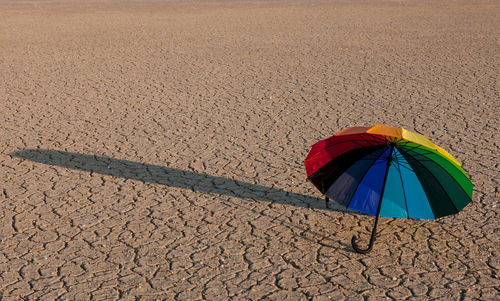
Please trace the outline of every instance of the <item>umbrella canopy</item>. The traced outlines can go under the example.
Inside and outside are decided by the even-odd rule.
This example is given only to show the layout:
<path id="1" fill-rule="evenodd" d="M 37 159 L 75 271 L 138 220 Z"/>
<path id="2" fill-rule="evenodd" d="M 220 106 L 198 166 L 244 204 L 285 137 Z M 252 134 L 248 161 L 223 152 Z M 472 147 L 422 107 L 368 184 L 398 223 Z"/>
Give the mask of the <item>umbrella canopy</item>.
<path id="1" fill-rule="evenodd" d="M 349 128 L 315 144 L 304 161 L 308 178 L 326 197 L 350 209 L 371 215 L 378 216 L 423 219 L 432 219 L 457 213 L 472 200 L 472 183 L 458 161 L 447 152 L 422 135 L 399 128 L 377 125 L 371 127 L 359 127 Z M 369 250 L 375 237 L 375 224 Z M 358 251 L 364 251 L 356 247 L 353 236 L 353 247 Z"/>

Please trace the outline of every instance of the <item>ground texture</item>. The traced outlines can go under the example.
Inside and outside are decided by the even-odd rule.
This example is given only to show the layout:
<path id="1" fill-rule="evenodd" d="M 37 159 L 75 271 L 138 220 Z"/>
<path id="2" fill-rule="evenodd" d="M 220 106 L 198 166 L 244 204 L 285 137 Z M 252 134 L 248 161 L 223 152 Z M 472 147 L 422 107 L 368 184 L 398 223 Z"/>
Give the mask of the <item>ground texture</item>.
<path id="1" fill-rule="evenodd" d="M 77 2 L 5 1 L 0 3 L 0 267 L 0 292 L 3 299 L 81 300 L 90 299 L 260 299 L 367 300 L 384 299 L 499 299 L 500 240 L 499 235 L 499 65 L 500 7 L 498 2 L 408 2 L 404 1 L 338 2 L 178 3 L 106 1 L 96 5 Z M 379 124 L 404 127 L 423 134 L 458 158 L 475 183 L 474 200 L 460 214 L 433 221 L 422 221 L 382 218 L 376 247 L 368 256 L 354 253 L 349 243 L 353 234 L 366 241 L 374 218 L 328 206 L 305 178 L 303 161 L 312 144 L 350 126 Z"/>

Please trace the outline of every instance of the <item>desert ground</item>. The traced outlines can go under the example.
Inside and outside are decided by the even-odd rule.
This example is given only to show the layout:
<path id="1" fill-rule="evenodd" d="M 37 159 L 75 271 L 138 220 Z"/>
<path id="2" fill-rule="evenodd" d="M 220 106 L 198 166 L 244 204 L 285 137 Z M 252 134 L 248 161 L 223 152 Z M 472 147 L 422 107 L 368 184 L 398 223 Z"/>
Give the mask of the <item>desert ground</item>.
<path id="1" fill-rule="evenodd" d="M 499 174 L 499 73 L 500 3 L 496 1 L 181 1 L 177 2 L 147 1 L 1 1 L 0 6 L 0 289 L 2 300 L 138 300 L 260 300 L 406 300 L 500 300 Z M 460 161 L 474 183 L 473 201 L 458 214 L 436 220 L 380 219 L 374 250 L 365 256 L 354 252 L 350 244 L 352 235 L 359 235 L 365 245 L 375 219 L 326 202 L 306 178 L 303 162 L 312 144 L 350 126 L 393 125 L 424 134 Z"/>

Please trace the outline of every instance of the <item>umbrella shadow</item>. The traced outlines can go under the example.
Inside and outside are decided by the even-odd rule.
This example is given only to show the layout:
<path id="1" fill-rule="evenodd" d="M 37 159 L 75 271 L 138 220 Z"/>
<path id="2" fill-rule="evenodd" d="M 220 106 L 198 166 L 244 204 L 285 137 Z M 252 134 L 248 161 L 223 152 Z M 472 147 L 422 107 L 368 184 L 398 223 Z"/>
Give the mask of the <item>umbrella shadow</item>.
<path id="1" fill-rule="evenodd" d="M 151 183 L 192 190 L 197 192 L 218 194 L 233 197 L 304 207 L 332 210 L 342 212 L 353 212 L 333 202 L 326 204 L 324 200 L 316 197 L 291 192 L 277 188 L 273 188 L 223 177 L 173 168 L 101 156 L 53 150 L 35 149 L 28 149 L 10 153 L 14 157 L 49 165 L 94 173 L 139 181 L 145 183 Z M 320 238 L 314 241 L 326 246 L 324 239 L 331 241 L 331 238 L 275 217 L 267 216 L 280 223 L 287 225 Z M 232 204 L 262 215 L 267 215 L 229 200 L 226 200 Z M 305 239 L 310 240 L 306 236 L 300 235 Z"/>
<path id="2" fill-rule="evenodd" d="M 134 180 L 146 183 L 151 183 L 186 189 L 204 193 L 213 193 L 226 196 L 270 202 L 296 206 L 331 210 L 344 212 L 349 211 L 331 201 L 326 207 L 324 200 L 316 197 L 291 192 L 277 188 L 273 188 L 214 175 L 179 169 L 101 156 L 53 150 L 37 149 L 28 149 L 14 152 L 10 154 L 15 157 L 49 165 L 56 166 L 93 173 Z"/>

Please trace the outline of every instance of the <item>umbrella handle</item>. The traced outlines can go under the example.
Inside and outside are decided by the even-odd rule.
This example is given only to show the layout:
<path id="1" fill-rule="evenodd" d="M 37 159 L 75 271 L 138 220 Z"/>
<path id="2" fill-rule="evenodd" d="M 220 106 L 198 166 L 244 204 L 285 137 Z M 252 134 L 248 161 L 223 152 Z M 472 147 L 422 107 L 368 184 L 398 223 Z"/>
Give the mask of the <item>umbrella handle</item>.
<path id="1" fill-rule="evenodd" d="M 372 231 L 369 244 L 367 248 L 368 249 L 361 249 L 356 242 L 358 238 L 355 236 L 352 237 L 351 243 L 354 250 L 359 253 L 364 254 L 365 254 L 371 251 L 372 248 L 375 241 L 376 235 L 376 229 L 378 221 L 379 215 L 377 215 L 375 221 Z"/>

